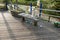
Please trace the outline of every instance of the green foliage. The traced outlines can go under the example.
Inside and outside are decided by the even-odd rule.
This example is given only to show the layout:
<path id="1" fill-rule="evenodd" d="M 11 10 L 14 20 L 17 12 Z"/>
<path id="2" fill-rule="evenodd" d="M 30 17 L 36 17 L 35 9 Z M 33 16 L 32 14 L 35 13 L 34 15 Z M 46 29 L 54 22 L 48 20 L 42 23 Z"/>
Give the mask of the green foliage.
<path id="1" fill-rule="evenodd" d="M 55 22 L 54 25 L 55 27 L 60 28 L 60 22 Z"/>
<path id="2" fill-rule="evenodd" d="M 24 0 L 27 1 L 32 1 L 30 0 Z"/>
<path id="3" fill-rule="evenodd" d="M 36 0 L 18 0 L 18 4 L 26 5 L 30 5 L 31 2 L 33 5 L 36 5 L 37 1 L 36 3 Z M 15 4 L 16 2 L 16 0 L 14 0 L 11 2 Z"/>
<path id="4" fill-rule="evenodd" d="M 60 1 L 58 0 L 41 0 L 41 1 L 43 4 L 43 8 L 46 9 L 58 10 L 60 10 Z M 60 16 L 60 13 L 56 12 L 46 11 L 42 11 L 47 14 Z"/>
<path id="5" fill-rule="evenodd" d="M 11 0 L 4 0 L 3 3 L 10 3 Z"/>
<path id="6" fill-rule="evenodd" d="M 27 1 L 38 1 L 36 0 L 24 0 Z"/>
<path id="7" fill-rule="evenodd" d="M 42 2 L 44 10 L 45 9 L 49 9 L 60 10 L 60 0 L 40 0 L 40 2 Z M 34 6 L 35 5 L 37 4 L 37 0 L 18 0 L 18 4 L 29 5 L 30 5 L 31 2 Z M 45 13 L 52 15 L 56 15 L 60 16 L 60 13 L 56 12 L 43 11 Z M 11 0 L 0 0 L 0 3 L 7 3 L 5 2 L 10 3 L 11 1 Z M 12 0 L 13 5 L 14 4 L 16 3 L 16 0 Z"/>
<path id="8" fill-rule="evenodd" d="M 60 2 L 56 2 L 55 7 L 56 10 L 60 10 Z"/>
<path id="9" fill-rule="evenodd" d="M 3 3 L 4 0 L 0 0 L 0 3 Z"/>

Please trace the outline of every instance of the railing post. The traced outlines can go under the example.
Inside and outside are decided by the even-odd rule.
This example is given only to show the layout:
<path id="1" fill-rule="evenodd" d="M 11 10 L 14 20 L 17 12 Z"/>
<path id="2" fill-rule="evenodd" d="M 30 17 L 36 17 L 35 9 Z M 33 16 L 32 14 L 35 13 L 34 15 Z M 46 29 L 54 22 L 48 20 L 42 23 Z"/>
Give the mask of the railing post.
<path id="1" fill-rule="evenodd" d="M 43 15 L 42 14 L 42 3 L 40 3 L 40 10 L 39 8 L 40 11 L 39 16 Z"/>
<path id="2" fill-rule="evenodd" d="M 32 2 L 30 5 L 30 14 L 32 14 Z"/>

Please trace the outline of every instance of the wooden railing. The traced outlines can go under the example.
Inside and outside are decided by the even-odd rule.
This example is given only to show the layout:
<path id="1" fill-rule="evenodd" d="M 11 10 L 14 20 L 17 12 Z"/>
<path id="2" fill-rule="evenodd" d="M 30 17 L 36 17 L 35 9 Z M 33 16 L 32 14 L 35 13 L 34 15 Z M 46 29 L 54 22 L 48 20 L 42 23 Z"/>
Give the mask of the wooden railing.
<path id="1" fill-rule="evenodd" d="M 57 18 L 60 23 L 60 16 L 50 15 L 49 14 L 48 22 L 49 22 L 51 17 L 56 18 Z"/>

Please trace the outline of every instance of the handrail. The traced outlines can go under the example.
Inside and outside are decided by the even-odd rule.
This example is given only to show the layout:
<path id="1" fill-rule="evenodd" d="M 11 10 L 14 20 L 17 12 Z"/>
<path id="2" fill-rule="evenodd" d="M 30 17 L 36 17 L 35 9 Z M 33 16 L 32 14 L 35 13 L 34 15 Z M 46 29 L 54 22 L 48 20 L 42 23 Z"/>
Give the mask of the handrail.
<path id="1" fill-rule="evenodd" d="M 60 12 L 60 10 L 56 10 L 46 9 L 39 9 L 42 10 L 51 11 L 56 12 Z"/>
<path id="2" fill-rule="evenodd" d="M 49 16 L 51 17 L 60 18 L 60 16 L 50 15 Z"/>
<path id="3" fill-rule="evenodd" d="M 60 12 L 60 10 L 56 10 L 48 9 L 36 8 L 40 10 L 51 11 L 56 12 Z"/>

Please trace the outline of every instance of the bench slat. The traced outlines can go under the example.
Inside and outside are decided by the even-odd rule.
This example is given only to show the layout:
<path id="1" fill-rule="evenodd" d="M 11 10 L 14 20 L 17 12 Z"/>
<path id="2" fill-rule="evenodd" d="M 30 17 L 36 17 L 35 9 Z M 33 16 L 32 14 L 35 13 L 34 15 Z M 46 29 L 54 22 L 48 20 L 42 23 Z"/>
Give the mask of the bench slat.
<path id="1" fill-rule="evenodd" d="M 17 15 L 21 16 L 25 18 L 28 18 L 33 20 L 38 21 L 38 19 L 29 14 L 21 13 Z"/>

